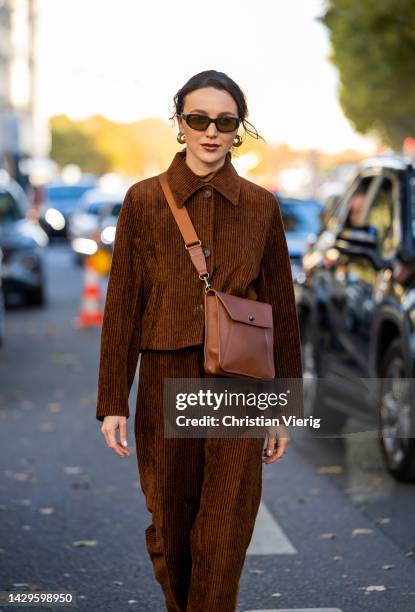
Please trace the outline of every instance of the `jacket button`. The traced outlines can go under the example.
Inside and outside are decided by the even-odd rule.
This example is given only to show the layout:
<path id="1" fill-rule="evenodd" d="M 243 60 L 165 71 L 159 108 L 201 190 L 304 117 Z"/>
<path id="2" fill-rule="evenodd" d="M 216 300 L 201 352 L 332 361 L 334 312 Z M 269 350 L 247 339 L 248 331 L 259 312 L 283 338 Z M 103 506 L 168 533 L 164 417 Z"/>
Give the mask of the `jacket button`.
<path id="1" fill-rule="evenodd" d="M 202 312 L 203 310 L 203 304 L 201 303 L 199 304 L 197 304 L 194 310 L 196 311 L 194 312 Z"/>
<path id="2" fill-rule="evenodd" d="M 203 250 L 204 254 L 205 257 L 209 257 L 210 255 L 210 250 L 208 248 L 204 248 Z"/>
<path id="3" fill-rule="evenodd" d="M 204 188 L 203 194 L 205 198 L 207 198 L 211 197 L 212 193 L 211 189 L 207 188 L 205 190 Z"/>

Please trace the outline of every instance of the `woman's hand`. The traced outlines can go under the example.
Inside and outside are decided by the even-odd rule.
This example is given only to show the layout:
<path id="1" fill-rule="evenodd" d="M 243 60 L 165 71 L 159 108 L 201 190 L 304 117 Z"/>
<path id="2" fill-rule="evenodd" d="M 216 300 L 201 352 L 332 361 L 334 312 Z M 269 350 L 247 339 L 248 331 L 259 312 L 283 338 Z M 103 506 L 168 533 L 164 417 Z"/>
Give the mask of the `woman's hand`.
<path id="1" fill-rule="evenodd" d="M 127 418 L 124 416 L 105 416 L 103 422 L 101 429 L 107 443 L 108 447 L 113 449 L 119 456 L 129 456 L 130 453 L 127 447 Z M 116 440 L 116 430 L 119 429 L 120 442 Z"/>
<path id="2" fill-rule="evenodd" d="M 281 458 L 284 454 L 288 443 L 290 439 L 288 434 L 288 430 L 283 426 L 273 427 L 267 428 L 267 444 L 263 451 L 263 463 L 272 463 Z"/>

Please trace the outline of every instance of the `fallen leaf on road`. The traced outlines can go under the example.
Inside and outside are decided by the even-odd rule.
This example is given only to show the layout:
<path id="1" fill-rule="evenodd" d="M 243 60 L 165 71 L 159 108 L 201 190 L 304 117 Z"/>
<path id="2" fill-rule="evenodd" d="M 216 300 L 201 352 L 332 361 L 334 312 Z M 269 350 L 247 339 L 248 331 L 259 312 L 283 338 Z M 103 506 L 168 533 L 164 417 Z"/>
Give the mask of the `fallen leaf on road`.
<path id="1" fill-rule="evenodd" d="M 368 593 L 370 592 L 379 591 L 379 592 L 388 590 L 387 589 L 387 587 L 383 585 L 370 585 L 366 587 L 359 587 L 359 590 L 362 590 Z"/>
<path id="2" fill-rule="evenodd" d="M 260 574 L 264 573 L 264 570 L 258 569 L 259 568 L 255 568 L 251 570 L 249 570 L 249 573 L 254 574 Z"/>
<path id="3" fill-rule="evenodd" d="M 343 470 L 342 466 L 338 465 L 334 465 L 330 466 L 321 466 L 318 470 L 319 473 L 324 474 L 339 474 L 343 472 Z"/>
<path id="4" fill-rule="evenodd" d="M 320 494 L 320 489 L 316 488 L 314 488 L 310 490 L 310 494 L 312 495 L 316 495 L 316 496 Z"/>
<path id="5" fill-rule="evenodd" d="M 49 515 L 54 513 L 55 512 L 55 508 L 53 507 L 44 507 L 39 509 L 39 513 L 43 515 Z"/>
<path id="6" fill-rule="evenodd" d="M 13 478 L 19 481 L 23 481 L 30 480 L 34 477 L 32 473 L 25 473 L 13 472 L 9 470 L 6 470 L 5 474 L 8 476 Z"/>
<path id="7" fill-rule="evenodd" d="M 95 403 L 97 399 L 97 393 L 96 391 L 88 394 L 89 395 L 84 396 L 79 400 L 79 404 L 83 406 L 90 406 L 91 404 L 95 404 Z"/>
<path id="8" fill-rule="evenodd" d="M 333 533 L 328 532 L 326 533 L 321 533 L 319 537 L 321 538 L 319 539 L 331 539 L 329 540 L 335 539 L 336 535 Z"/>
<path id="9" fill-rule="evenodd" d="M 24 400 L 20 402 L 19 401 L 18 407 L 19 409 L 24 410 L 31 410 L 34 404 L 30 401 L 28 400 Z"/>
<path id="10" fill-rule="evenodd" d="M 66 367 L 70 367 L 76 365 L 76 366 L 80 364 L 79 360 L 73 355 L 64 353 L 58 353 L 56 352 L 52 354 L 51 361 L 60 365 L 62 365 Z"/>
<path id="11" fill-rule="evenodd" d="M 79 540 L 77 541 L 73 541 L 72 544 L 75 547 L 93 547 L 97 545 L 97 541 L 95 540 Z"/>
<path id="12" fill-rule="evenodd" d="M 57 413 L 62 411 L 63 409 L 62 404 L 58 402 L 53 402 L 48 404 L 48 410 L 52 413 Z"/>
<path id="13" fill-rule="evenodd" d="M 66 474 L 78 474 L 82 472 L 83 471 L 82 467 L 74 466 L 65 466 L 63 469 Z"/>
<path id="14" fill-rule="evenodd" d="M 39 430 L 43 432 L 53 432 L 55 431 L 55 427 L 50 423 L 44 423 L 39 426 Z"/>
<path id="15" fill-rule="evenodd" d="M 352 536 L 365 535 L 371 534 L 373 533 L 373 529 L 365 528 L 356 528 L 358 529 L 353 529 L 352 534 Z"/>

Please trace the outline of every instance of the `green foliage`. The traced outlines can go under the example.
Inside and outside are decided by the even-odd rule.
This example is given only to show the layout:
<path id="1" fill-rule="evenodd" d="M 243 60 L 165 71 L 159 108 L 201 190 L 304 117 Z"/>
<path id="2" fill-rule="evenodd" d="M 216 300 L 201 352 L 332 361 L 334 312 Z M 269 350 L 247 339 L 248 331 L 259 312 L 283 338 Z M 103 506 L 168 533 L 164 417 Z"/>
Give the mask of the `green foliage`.
<path id="1" fill-rule="evenodd" d="M 396 149 L 401 149 L 404 138 L 415 134 L 415 0 L 326 0 L 325 14 L 320 18 L 329 30 L 332 44 L 331 60 L 339 69 L 339 99 L 344 112 L 357 131 L 367 134 L 375 134 L 386 144 Z"/>
<path id="2" fill-rule="evenodd" d="M 79 121 L 73 121 L 66 116 L 56 116 L 51 119 L 52 139 L 52 158 L 58 162 L 61 166 L 67 163 L 74 163 L 80 166 L 83 171 L 88 171 L 100 174 L 110 171 L 115 171 L 128 176 L 142 176 L 158 172 L 160 168 L 165 168 L 169 164 L 174 153 L 178 146 L 176 140 L 176 130 L 169 127 L 165 121 L 150 118 L 130 123 L 117 123 L 99 115 L 93 115 Z"/>
<path id="3" fill-rule="evenodd" d="M 111 166 L 111 161 L 109 157 L 98 151 L 92 138 L 78 127 L 77 124 L 65 116 L 56 116 L 51 119 L 52 142 L 51 151 L 51 157 L 62 167 L 67 164 L 71 163 L 75 163 L 85 172 L 90 172 L 100 174 L 108 171 Z"/>

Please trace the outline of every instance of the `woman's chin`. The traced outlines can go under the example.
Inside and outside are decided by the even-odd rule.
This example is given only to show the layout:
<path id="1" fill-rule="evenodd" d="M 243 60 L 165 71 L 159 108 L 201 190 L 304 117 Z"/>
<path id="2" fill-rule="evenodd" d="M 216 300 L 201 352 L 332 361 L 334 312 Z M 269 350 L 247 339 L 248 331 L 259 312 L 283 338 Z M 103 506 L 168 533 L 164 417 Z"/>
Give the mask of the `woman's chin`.
<path id="1" fill-rule="evenodd" d="M 216 162 L 224 157 L 224 154 L 222 148 L 220 148 L 215 151 L 208 151 L 202 147 L 200 147 L 199 150 L 198 156 L 203 162 L 208 163 Z"/>

